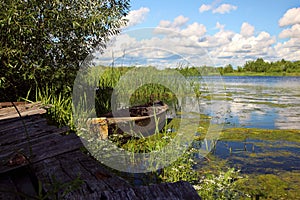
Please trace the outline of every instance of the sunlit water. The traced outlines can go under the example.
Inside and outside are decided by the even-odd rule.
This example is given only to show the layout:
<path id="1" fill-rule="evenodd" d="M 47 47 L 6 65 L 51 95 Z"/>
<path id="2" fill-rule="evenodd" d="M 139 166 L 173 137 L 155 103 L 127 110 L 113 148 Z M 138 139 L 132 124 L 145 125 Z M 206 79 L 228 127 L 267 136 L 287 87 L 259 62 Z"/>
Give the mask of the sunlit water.
<path id="1" fill-rule="evenodd" d="M 268 76 L 264 77 L 250 76 L 227 76 L 222 77 L 224 85 L 219 90 L 226 93 L 228 110 L 226 117 L 227 126 L 231 126 L 253 128 L 278 129 L 300 129 L 300 77 L 274 77 Z M 210 112 L 209 107 L 215 107 L 220 104 L 224 104 L 224 100 L 202 100 L 202 105 L 206 114 L 213 116 L 215 114 Z M 214 93 L 213 96 L 218 94 Z"/>
<path id="2" fill-rule="evenodd" d="M 218 114 L 216 112 L 221 105 L 227 109 L 226 113 L 222 112 L 225 116 L 225 128 L 236 127 L 272 129 L 300 129 L 300 77 L 257 77 L 235 76 L 222 77 L 223 84 L 218 83 L 217 89 L 212 92 L 209 90 L 207 94 L 217 98 L 209 99 L 202 99 L 198 111 L 214 117 Z M 247 139 L 247 141 L 225 141 L 219 140 L 211 153 L 219 158 L 228 160 L 232 167 L 241 169 L 243 173 L 277 173 L 278 170 L 290 171 L 295 170 L 300 170 L 300 144 L 296 142 L 278 141 L 268 141 Z M 211 83 L 220 78 L 217 77 L 207 77 L 208 82 Z M 203 96 L 207 92 L 204 87 Z"/>

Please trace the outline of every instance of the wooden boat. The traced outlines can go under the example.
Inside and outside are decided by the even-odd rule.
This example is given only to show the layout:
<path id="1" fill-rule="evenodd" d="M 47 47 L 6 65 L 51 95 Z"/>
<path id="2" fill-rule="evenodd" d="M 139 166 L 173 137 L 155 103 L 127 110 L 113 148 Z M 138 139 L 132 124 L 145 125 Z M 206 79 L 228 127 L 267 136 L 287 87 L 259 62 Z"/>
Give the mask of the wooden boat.
<path id="1" fill-rule="evenodd" d="M 121 134 L 126 133 L 133 136 L 138 137 L 147 137 L 154 134 L 158 128 L 159 131 L 163 128 L 166 122 L 166 112 L 169 106 L 161 101 L 155 101 L 157 102 L 150 103 L 143 105 L 135 106 L 125 109 L 118 110 L 114 112 L 105 114 L 98 118 L 92 118 L 92 124 L 95 125 L 95 124 L 99 127 L 100 135 L 101 139 L 107 139 L 109 134 Z"/>

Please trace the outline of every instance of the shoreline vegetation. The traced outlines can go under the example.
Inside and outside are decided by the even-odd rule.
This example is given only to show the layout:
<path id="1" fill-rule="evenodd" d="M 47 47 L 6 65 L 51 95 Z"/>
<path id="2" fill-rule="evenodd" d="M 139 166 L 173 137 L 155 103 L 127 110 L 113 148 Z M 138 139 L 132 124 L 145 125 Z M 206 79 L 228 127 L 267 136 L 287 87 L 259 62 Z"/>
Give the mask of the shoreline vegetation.
<path id="1" fill-rule="evenodd" d="M 300 76 L 300 61 L 290 62 L 292 61 L 287 61 L 283 59 L 279 61 L 273 62 L 266 62 L 261 58 L 256 59 L 258 60 L 252 61 L 248 61 L 242 66 L 238 66 L 235 68 L 230 64 L 223 67 L 215 67 L 209 66 L 193 67 L 177 68 L 176 70 L 180 71 L 183 75 L 190 76 L 202 76 L 201 72 L 204 72 L 204 74 L 209 75 L 235 76 Z"/>
<path id="2" fill-rule="evenodd" d="M 219 71 L 221 75 L 230 76 L 300 76 L 300 61 L 290 62 L 292 61 L 287 61 L 283 59 L 279 61 L 273 62 L 266 62 L 261 58 L 256 59 L 258 60 L 252 61 L 248 61 L 243 65 L 245 66 L 237 66 L 236 70 L 235 68 L 234 70 L 231 64 L 227 65 L 224 67 L 219 67 L 217 68 Z"/>
<path id="3" fill-rule="evenodd" d="M 274 76 L 278 77 L 283 76 L 289 76 L 296 77 L 300 76 L 300 72 L 289 73 L 281 72 L 234 72 L 230 73 L 226 73 L 221 76 Z"/>
<path id="4" fill-rule="evenodd" d="M 156 180 L 160 182 L 175 182 L 181 180 L 190 182 L 198 192 L 202 199 L 297 199 L 297 195 L 300 184 L 300 172 L 296 170 L 294 171 L 278 171 L 278 174 L 274 173 L 266 174 L 246 174 L 233 164 L 210 153 L 201 160 L 203 167 L 199 168 L 194 168 L 197 163 L 195 159 L 196 148 L 190 147 L 182 156 L 169 166 L 152 173 Z M 72 89 L 70 85 L 66 85 L 58 89 L 55 84 L 41 83 L 39 87 L 34 85 L 27 89 L 27 96 L 17 95 L 21 100 L 40 101 L 45 104 L 51 104 L 52 106 L 48 111 L 48 116 L 53 122 L 59 126 L 68 125 L 74 131 L 76 131 L 72 114 Z M 86 84 L 93 86 L 96 80 L 100 96 L 95 96 L 96 108 L 97 112 L 107 112 L 112 108 L 109 102 L 111 95 L 109 92 L 105 94 L 105 88 L 114 88 L 123 75 L 137 67 L 101 67 L 89 70 L 91 77 Z M 149 152 L 158 150 L 170 142 L 176 136 L 176 132 L 166 130 L 178 129 L 178 120 L 174 118 L 162 132 L 151 137 L 138 139 L 134 138 L 125 141 L 117 136 L 113 136 L 109 139 L 120 147 L 132 152 Z M 220 140 L 229 141 L 233 141 L 242 140 L 246 138 L 281 141 L 284 140 L 295 142 L 300 145 L 299 130 L 274 130 L 254 129 L 238 128 L 223 130 Z M 191 92 L 199 92 L 197 97 L 202 98 L 207 98 L 200 90 L 201 84 L 198 79 L 193 79 L 192 77 L 201 77 L 201 72 L 210 75 L 214 71 L 222 69 L 211 67 L 202 67 L 168 68 L 160 71 L 154 67 L 144 67 L 145 74 L 149 74 L 149 78 L 156 78 L 150 76 L 158 72 L 165 73 L 178 71 L 185 77 L 191 77 L 190 82 Z M 175 94 L 162 85 L 156 84 L 146 84 L 133 91 L 130 99 L 130 103 L 143 103 L 154 97 L 170 103 L 178 100 Z M 245 71 L 257 61 L 246 62 L 245 66 L 236 70 L 228 71 L 232 66 L 222 68 L 223 75 L 249 75 L 286 73 L 286 75 L 300 73 L 300 61 L 294 62 L 280 61 L 276 64 L 291 63 L 285 69 L 285 71 L 274 72 L 270 72 Z M 197 131 L 204 134 L 209 127 L 209 123 L 210 117 L 201 115 L 201 126 Z M 252 158 L 267 159 L 266 154 L 255 154 L 251 153 Z M 203 141 L 203 134 L 194 141 Z M 291 156 L 282 151 L 282 155 Z M 99 78 L 97 70 L 101 71 Z M 124 178 L 129 178 L 126 174 Z M 146 184 L 150 184 L 146 179 Z"/>

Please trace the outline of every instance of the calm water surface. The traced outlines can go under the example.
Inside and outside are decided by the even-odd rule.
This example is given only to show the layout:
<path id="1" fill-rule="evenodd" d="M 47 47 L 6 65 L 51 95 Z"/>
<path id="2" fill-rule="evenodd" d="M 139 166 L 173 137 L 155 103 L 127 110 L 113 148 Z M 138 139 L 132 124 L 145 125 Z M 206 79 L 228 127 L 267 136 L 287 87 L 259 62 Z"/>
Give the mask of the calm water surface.
<path id="1" fill-rule="evenodd" d="M 253 128 L 280 129 L 300 129 L 300 77 L 280 77 L 268 76 L 264 77 L 254 76 L 223 76 L 224 88 L 220 88 L 226 93 L 227 100 L 226 102 L 228 110 L 226 118 L 227 126 L 231 126 Z M 210 101 L 203 101 L 202 103 L 204 107 L 214 106 L 218 106 L 225 103 L 224 100 L 214 100 Z M 204 108 L 204 112 L 210 115 L 214 115 L 214 113 L 210 113 L 210 109 Z M 219 95 L 215 93 L 211 95 Z M 215 79 L 212 77 L 208 79 Z"/>
<path id="2" fill-rule="evenodd" d="M 201 108 L 204 113 L 213 116 L 217 116 L 217 109 L 225 106 L 227 110 L 225 120 L 225 128 L 238 127 L 272 129 L 300 129 L 300 77 L 267 77 L 227 76 L 222 78 L 224 84 L 216 84 L 219 88 L 208 94 L 218 98 L 209 99 L 201 101 Z M 276 173 L 281 170 L 285 171 L 300 170 L 300 143 L 295 142 L 279 141 L 269 141 L 248 139 L 245 141 L 218 141 L 212 153 L 219 158 L 228 160 L 232 167 L 241 169 L 243 173 Z M 218 77 L 207 77 L 208 85 L 219 79 Z M 206 88 L 202 88 L 204 96 Z"/>

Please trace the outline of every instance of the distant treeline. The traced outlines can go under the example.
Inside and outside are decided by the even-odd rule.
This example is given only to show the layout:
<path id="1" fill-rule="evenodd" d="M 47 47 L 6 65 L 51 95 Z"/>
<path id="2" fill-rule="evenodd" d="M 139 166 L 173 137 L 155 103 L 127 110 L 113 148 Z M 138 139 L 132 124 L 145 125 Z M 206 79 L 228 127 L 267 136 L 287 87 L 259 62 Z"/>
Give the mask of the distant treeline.
<path id="1" fill-rule="evenodd" d="M 236 70 L 231 64 L 229 64 L 224 67 L 216 67 L 208 66 L 194 67 L 176 68 L 177 72 L 178 71 L 185 76 L 199 76 L 205 74 L 215 74 L 219 73 L 222 75 L 227 75 L 233 74 L 242 75 L 253 74 L 280 75 L 287 75 L 289 74 L 300 75 L 300 61 L 294 61 L 296 62 L 288 61 L 287 61 L 283 59 L 279 61 L 273 62 L 266 62 L 261 58 L 256 59 L 258 60 L 252 61 L 248 61 L 243 65 L 245 66 L 237 66 Z"/>
<path id="2" fill-rule="evenodd" d="M 300 71 L 300 61 L 290 62 L 292 61 L 287 61 L 283 59 L 279 61 L 273 62 L 266 62 L 261 58 L 256 59 L 258 60 L 252 61 L 248 61 L 243 65 L 245 66 L 238 66 L 237 69 L 233 69 L 232 65 L 227 65 L 224 67 L 218 67 L 219 72 L 222 74 L 238 72 L 246 72 L 267 73 L 299 73 Z"/>

